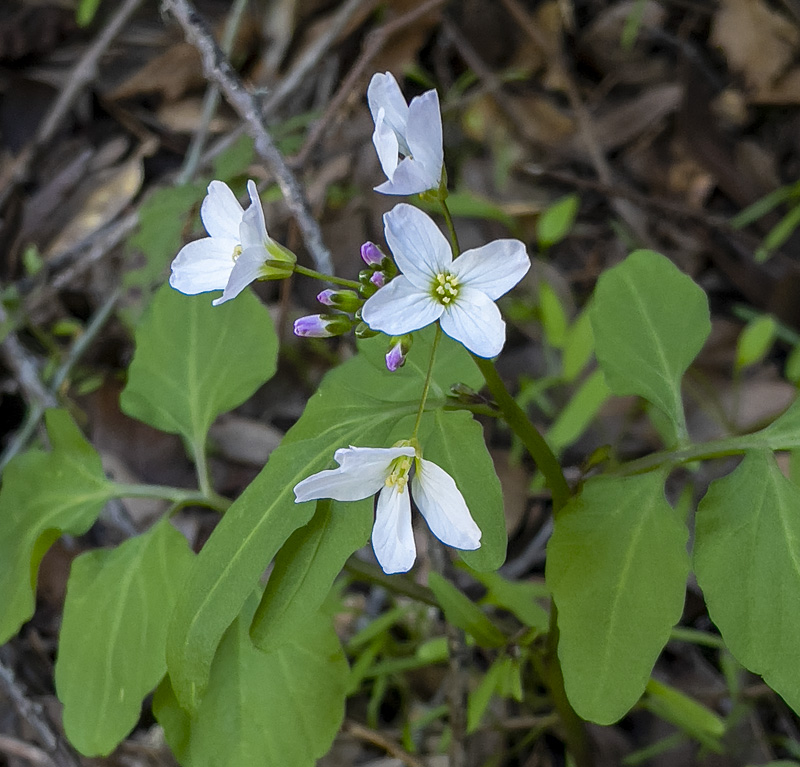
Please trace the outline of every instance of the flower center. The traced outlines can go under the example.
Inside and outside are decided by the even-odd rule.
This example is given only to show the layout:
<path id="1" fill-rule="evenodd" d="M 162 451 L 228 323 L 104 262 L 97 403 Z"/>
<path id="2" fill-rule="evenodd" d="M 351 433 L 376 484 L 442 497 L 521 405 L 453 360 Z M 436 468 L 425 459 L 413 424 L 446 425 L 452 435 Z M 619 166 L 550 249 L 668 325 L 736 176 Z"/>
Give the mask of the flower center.
<path id="1" fill-rule="evenodd" d="M 234 249 L 232 256 L 232 260 L 235 262 L 241 254 L 242 252 L 242 247 L 241 245 L 237 245 Z"/>
<path id="2" fill-rule="evenodd" d="M 408 475 L 412 466 L 413 458 L 405 456 L 400 456 L 391 463 L 389 469 L 389 473 L 384 483 L 388 487 L 396 486 L 399 494 L 404 492 L 408 482 Z"/>
<path id="3" fill-rule="evenodd" d="M 432 284 L 432 295 L 438 302 L 446 306 L 452 303 L 458 295 L 459 291 L 459 282 L 457 276 L 447 272 L 442 272 L 437 274 Z"/>

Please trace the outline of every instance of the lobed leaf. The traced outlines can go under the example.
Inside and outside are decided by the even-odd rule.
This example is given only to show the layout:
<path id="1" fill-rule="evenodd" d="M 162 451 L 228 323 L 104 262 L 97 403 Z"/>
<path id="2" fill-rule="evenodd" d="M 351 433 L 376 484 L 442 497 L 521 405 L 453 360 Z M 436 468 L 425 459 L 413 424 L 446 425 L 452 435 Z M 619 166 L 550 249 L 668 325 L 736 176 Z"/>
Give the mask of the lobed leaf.
<path id="1" fill-rule="evenodd" d="M 46 552 L 61 534 L 81 535 L 91 527 L 105 504 L 113 495 L 113 485 L 105 478 L 99 456 L 84 438 L 66 410 L 49 410 L 44 417 L 52 448 L 50 453 L 35 448 L 16 457 L 7 465 L 0 495 L 0 592 L 3 596 L 3 608 L 0 612 L 0 645 L 8 640 L 34 613 L 36 584 L 39 565 Z"/>
<path id="2" fill-rule="evenodd" d="M 800 711 L 800 645 L 797 641 L 800 623 L 800 488 L 784 477 L 771 454 L 766 451 L 751 451 L 731 475 L 713 482 L 697 509 L 694 560 L 696 576 L 704 594 L 710 615 L 722 634 L 727 646 L 740 663 L 763 678 L 796 711 Z"/>
<path id="3" fill-rule="evenodd" d="M 156 294 L 136 333 L 136 350 L 129 368 L 127 384 L 121 395 L 120 404 L 125 413 L 163 431 L 183 435 L 196 452 L 203 448 L 208 430 L 217 416 L 234 408 L 247 399 L 275 373 L 278 340 L 268 311 L 249 290 L 233 301 L 214 307 L 208 294 L 187 297 L 164 284 Z"/>
<path id="4" fill-rule="evenodd" d="M 601 724 L 611 724 L 626 714 L 643 693 L 654 664 L 682 610 L 689 564 L 686 550 L 687 530 L 664 498 L 662 473 L 652 473 L 629 477 L 599 477 L 588 480 L 580 493 L 557 515 L 546 561 L 546 578 L 558 610 L 560 637 L 558 652 L 561 661 L 567 695 L 579 716 Z"/>
<path id="5" fill-rule="evenodd" d="M 178 593 L 192 560 L 192 554 L 184 537 L 164 519 L 145 534 L 129 540 L 112 550 L 96 550 L 81 555 L 73 562 L 68 582 L 55 676 L 58 695 L 63 704 L 63 723 L 70 742 L 83 754 L 93 756 L 109 754 L 138 722 L 143 698 L 156 686 L 166 672 L 165 643 L 168 622 Z"/>
<path id="6" fill-rule="evenodd" d="M 703 290 L 662 255 L 648 250 L 639 250 L 631 254 L 625 261 L 602 274 L 597 282 L 591 312 L 597 358 L 611 390 L 618 395 L 640 395 L 660 408 L 669 418 L 679 442 L 687 437 L 680 385 L 683 374 L 699 352 L 710 332 L 708 301 Z"/>

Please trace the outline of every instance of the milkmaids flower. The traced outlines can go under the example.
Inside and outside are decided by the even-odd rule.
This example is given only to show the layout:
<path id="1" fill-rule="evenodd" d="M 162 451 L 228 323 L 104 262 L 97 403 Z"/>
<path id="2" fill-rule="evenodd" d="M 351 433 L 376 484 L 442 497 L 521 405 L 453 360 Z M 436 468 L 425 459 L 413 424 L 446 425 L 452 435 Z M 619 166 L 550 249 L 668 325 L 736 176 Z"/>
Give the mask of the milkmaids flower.
<path id="1" fill-rule="evenodd" d="M 371 78 L 367 94 L 369 106 L 375 125 L 373 140 L 381 166 L 388 180 L 374 189 L 382 194 L 410 195 L 438 188 L 442 178 L 443 156 L 442 128 L 438 94 L 433 89 L 413 99 L 408 106 L 393 75 L 388 72 L 384 74 L 377 73 Z M 398 163 L 398 155 L 403 155 L 404 159 Z"/>
<path id="2" fill-rule="evenodd" d="M 520 281 L 530 267 L 530 261 L 522 241 L 511 239 L 496 240 L 480 248 L 468 250 L 454 260 L 447 239 L 428 215 L 409 204 L 400 204 L 384 215 L 385 235 L 401 273 L 367 300 L 362 310 L 362 319 L 373 329 L 394 337 L 412 332 L 439 320 L 443 331 L 478 356 L 488 358 L 498 355 L 505 342 L 505 324 L 494 302 Z"/>
<path id="3" fill-rule="evenodd" d="M 202 202 L 200 215 L 209 237 L 191 242 L 184 246 L 173 261 L 169 284 L 180 292 L 191 295 L 214 290 L 224 290 L 222 295 L 211 303 L 217 305 L 236 297 L 244 288 L 256 279 L 281 279 L 291 275 L 296 259 L 293 253 L 276 242 L 268 235 L 263 211 L 255 183 L 251 180 L 246 184 L 252 204 L 245 212 L 232 191 L 225 183 L 216 180 L 209 183 L 207 195 Z"/>
<path id="4" fill-rule="evenodd" d="M 372 545 L 380 566 L 388 574 L 408 571 L 415 561 L 416 553 L 412 528 L 410 498 L 408 483 L 413 467 L 414 473 L 411 479 L 411 493 L 418 508 L 434 535 L 445 544 L 463 550 L 474 550 L 480 547 L 481 532 L 472 518 L 464 500 L 452 477 L 437 465 L 418 456 L 413 446 L 401 443 L 391 448 L 376 448 L 350 447 L 337 450 L 333 456 L 339 468 L 319 472 L 298 483 L 294 489 L 297 503 L 325 498 L 341 501 L 357 501 L 378 493 L 375 522 L 372 533 Z"/>

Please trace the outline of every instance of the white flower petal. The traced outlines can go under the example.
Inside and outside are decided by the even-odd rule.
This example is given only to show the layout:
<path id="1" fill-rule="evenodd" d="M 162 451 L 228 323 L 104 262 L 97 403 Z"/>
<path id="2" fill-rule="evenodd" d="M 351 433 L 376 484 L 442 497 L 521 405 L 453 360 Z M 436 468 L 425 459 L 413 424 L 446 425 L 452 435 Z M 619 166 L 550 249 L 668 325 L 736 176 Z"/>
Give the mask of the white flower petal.
<path id="1" fill-rule="evenodd" d="M 380 107 L 375 123 L 375 128 L 372 138 L 381 166 L 390 183 L 398 163 L 398 157 L 399 149 L 397 137 L 395 133 L 385 121 L 385 110 Z"/>
<path id="2" fill-rule="evenodd" d="M 393 336 L 397 336 L 417 330 L 434 322 L 442 315 L 444 308 L 427 293 L 420 290 L 402 275 L 395 278 L 367 300 L 362 309 L 362 319 L 371 329 L 380 331 Z"/>
<path id="3" fill-rule="evenodd" d="M 440 322 L 442 329 L 445 333 L 461 343 L 479 357 L 491 358 L 499 354 L 505 342 L 505 324 L 495 303 L 483 292 L 466 286 L 460 288 L 456 301 L 447 308 L 441 318 Z"/>
<path id="4" fill-rule="evenodd" d="M 417 471 L 412 481 L 412 492 L 415 503 L 435 536 L 444 544 L 463 550 L 474 550 L 480 547 L 481 531 L 472 518 L 463 497 L 451 476 L 435 463 L 421 458 L 417 464 Z"/>
<path id="5" fill-rule="evenodd" d="M 223 295 L 212 302 L 213 306 L 219 305 L 238 296 L 247 286 L 263 274 L 265 260 L 268 254 L 262 244 L 243 251 L 236 261 L 224 290 Z"/>
<path id="6" fill-rule="evenodd" d="M 461 284 L 480 290 L 493 300 L 505 294 L 521 280 L 530 268 L 530 259 L 522 242 L 514 239 L 503 239 L 491 242 L 481 247 L 466 251 L 454 261 L 451 271 L 459 277 Z"/>
<path id="7" fill-rule="evenodd" d="M 265 247 L 269 238 L 266 227 L 264 213 L 255 182 L 249 179 L 247 186 L 251 202 L 250 207 L 244 212 L 239 229 L 239 235 L 243 250 L 258 245 Z"/>
<path id="8" fill-rule="evenodd" d="M 212 237 L 239 239 L 239 226 L 243 213 L 242 207 L 229 187 L 223 182 L 215 180 L 210 182 L 207 195 L 203 200 L 200 213 L 201 219 L 208 234 Z"/>
<path id="9" fill-rule="evenodd" d="M 372 533 L 372 544 L 377 560 L 386 574 L 406 572 L 412 567 L 416 557 L 416 552 L 412 526 L 409 492 L 407 487 L 401 493 L 396 486 L 383 488 L 379 495 L 376 512 L 376 517 Z"/>
<path id="10" fill-rule="evenodd" d="M 384 109 L 384 119 L 387 126 L 395 133 L 400 144 L 400 150 L 405 154 L 409 154 L 405 138 L 409 108 L 397 82 L 392 74 L 388 72 L 384 74 L 377 73 L 373 76 L 368 87 L 367 94 L 368 101 L 373 120 L 377 124 L 379 110 Z"/>
<path id="11" fill-rule="evenodd" d="M 422 165 L 430 184 L 427 189 L 437 188 L 441 180 L 443 159 L 442 123 L 438 95 L 435 90 L 431 90 L 410 101 L 406 132 L 406 139 L 414 162 Z"/>
<path id="12" fill-rule="evenodd" d="M 441 167 L 438 175 L 432 175 L 424 165 L 409 157 L 405 157 L 393 172 L 389 180 L 375 187 L 374 190 L 382 194 L 407 196 L 423 192 L 439 186 Z"/>
<path id="13" fill-rule="evenodd" d="M 452 263 L 452 253 L 448 240 L 429 216 L 414 206 L 404 203 L 400 203 L 384 215 L 385 237 L 400 270 L 414 286 L 428 293 L 431 288 L 432 281 L 438 273 L 448 270 Z"/>
<path id="14" fill-rule="evenodd" d="M 169 281 L 173 288 L 183 293 L 191 295 L 213 290 L 224 290 L 234 266 L 233 254 L 239 240 L 216 237 L 210 237 L 190 242 L 181 249 L 171 265 L 172 272 Z"/>
<path id="15" fill-rule="evenodd" d="M 415 457 L 414 447 L 369 448 L 349 446 L 351 447 L 338 449 L 333 457 L 343 470 L 361 472 L 366 477 L 380 477 L 380 483 L 376 488 L 375 493 L 380 487 L 388 474 L 389 464 L 400 456 Z"/>

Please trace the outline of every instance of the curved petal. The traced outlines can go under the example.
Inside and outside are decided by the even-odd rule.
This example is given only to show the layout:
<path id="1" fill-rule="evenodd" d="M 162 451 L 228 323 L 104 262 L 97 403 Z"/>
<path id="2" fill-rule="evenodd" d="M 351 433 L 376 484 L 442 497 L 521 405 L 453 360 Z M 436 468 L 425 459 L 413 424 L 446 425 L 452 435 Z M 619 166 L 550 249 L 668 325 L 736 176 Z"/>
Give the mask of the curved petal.
<path id="1" fill-rule="evenodd" d="M 359 471 L 345 470 L 341 468 L 322 471 L 312 475 L 298 483 L 294 489 L 296 503 L 325 498 L 341 501 L 351 501 L 360 500 L 373 495 L 384 486 L 385 474 L 372 482 Z"/>
<path id="2" fill-rule="evenodd" d="M 372 136 L 372 140 L 376 150 L 380 164 L 384 173 L 390 181 L 398 164 L 399 145 L 395 132 L 391 129 L 385 121 L 385 110 L 381 107 L 375 120 L 375 129 Z"/>
<path id="3" fill-rule="evenodd" d="M 224 290 L 234 266 L 233 253 L 238 244 L 238 240 L 213 237 L 192 241 L 183 247 L 173 261 L 171 267 L 172 271 L 169 281 L 173 288 L 183 293 L 191 295 L 214 290 Z"/>
<path id="4" fill-rule="evenodd" d="M 417 463 L 417 471 L 412 481 L 412 492 L 415 503 L 435 536 L 444 544 L 463 550 L 473 550 L 480 547 L 481 531 L 472 518 L 465 501 L 452 477 L 435 463 L 420 458 Z"/>
<path id="5" fill-rule="evenodd" d="M 262 244 L 243 251 L 236 261 L 224 290 L 223 295 L 212 302 L 214 306 L 221 304 L 236 297 L 251 283 L 263 274 L 265 260 L 268 254 Z"/>
<path id="6" fill-rule="evenodd" d="M 223 182 L 215 180 L 210 182 L 207 194 L 201 206 L 200 216 L 206 230 L 211 237 L 239 239 L 239 226 L 243 213 L 242 207 L 229 187 Z"/>
<path id="7" fill-rule="evenodd" d="M 379 477 L 381 484 L 376 487 L 375 493 L 381 487 L 387 475 L 390 464 L 397 458 L 402 456 L 415 457 L 415 451 L 413 447 L 369 448 L 349 446 L 351 447 L 338 449 L 334 455 L 334 460 L 339 463 L 342 470 L 362 472 L 364 478 Z"/>
<path id="8" fill-rule="evenodd" d="M 377 73 L 373 76 L 369 84 L 367 92 L 368 103 L 374 121 L 377 125 L 379 109 L 384 109 L 384 118 L 386 125 L 396 134 L 402 154 L 409 154 L 405 138 L 409 108 L 396 80 L 391 73 L 387 72 L 385 74 Z"/>
<path id="9" fill-rule="evenodd" d="M 414 206 L 404 203 L 400 203 L 384 215 L 385 237 L 400 270 L 414 286 L 427 293 L 431 289 L 432 281 L 438 273 L 449 270 L 452 262 L 452 252 L 449 244 L 443 233 L 429 216 Z"/>
<path id="10" fill-rule="evenodd" d="M 431 90 L 413 99 L 409 106 L 406 134 L 406 138 L 413 160 L 422 165 L 426 175 L 435 182 L 430 188 L 438 187 L 441 180 L 443 160 L 443 147 L 442 124 L 438 94 L 435 90 Z"/>
<path id="11" fill-rule="evenodd" d="M 412 567 L 416 557 L 416 552 L 411 519 L 410 499 L 408 489 L 401 492 L 396 486 L 383 488 L 379 495 L 376 511 L 376 517 L 372 533 L 372 544 L 377 560 L 386 574 L 406 572 Z"/>
<path id="12" fill-rule="evenodd" d="M 432 175 L 424 165 L 409 157 L 402 160 L 394 171 L 389 180 L 373 189 L 381 194 L 406 196 L 423 192 L 427 190 L 437 188 L 439 184 L 441 175 L 441 166 L 438 175 Z"/>
<path id="13" fill-rule="evenodd" d="M 484 292 L 468 287 L 462 287 L 455 302 L 447 308 L 441 318 L 441 327 L 445 333 L 461 343 L 469 350 L 480 357 L 490 358 L 500 353 L 505 341 L 505 324 L 496 305 Z"/>
<path id="14" fill-rule="evenodd" d="M 521 280 L 530 268 L 530 259 L 522 242 L 515 239 L 503 239 L 491 242 L 481 247 L 466 251 L 454 261 L 451 271 L 459 277 L 461 284 L 480 290 L 493 300 L 505 294 Z"/>
<path id="15" fill-rule="evenodd" d="M 433 323 L 442 315 L 444 308 L 428 294 L 420 291 L 407 279 L 401 275 L 394 279 L 367 300 L 362 309 L 362 320 L 373 330 L 377 330 L 393 336 L 397 336 L 412 332 Z"/>
<path id="16" fill-rule="evenodd" d="M 243 214 L 239 228 L 239 234 L 243 250 L 256 246 L 265 246 L 269 238 L 268 236 L 262 204 L 254 181 L 249 180 L 247 186 L 251 204 Z"/>

